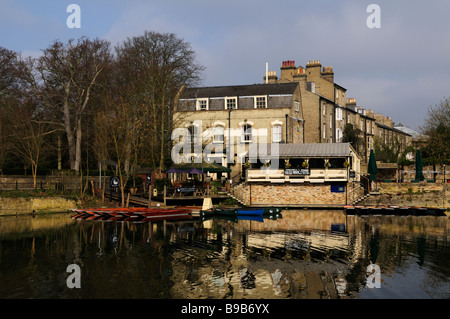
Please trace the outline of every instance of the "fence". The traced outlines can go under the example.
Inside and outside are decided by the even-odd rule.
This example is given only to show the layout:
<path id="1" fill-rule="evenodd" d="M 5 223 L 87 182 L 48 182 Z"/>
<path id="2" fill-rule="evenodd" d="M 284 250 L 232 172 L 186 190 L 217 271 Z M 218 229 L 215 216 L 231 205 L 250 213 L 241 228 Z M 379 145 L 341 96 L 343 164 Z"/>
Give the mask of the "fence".
<path id="1" fill-rule="evenodd" d="M 96 181 L 95 177 L 90 177 L 87 181 L 85 176 L 82 181 L 79 177 L 73 176 L 37 176 L 35 186 L 32 176 L 0 176 L 0 191 L 21 190 L 19 191 L 40 190 L 46 190 L 69 191 L 81 191 L 81 186 L 85 187 L 86 181 L 89 188 L 91 187 L 91 180 Z"/>

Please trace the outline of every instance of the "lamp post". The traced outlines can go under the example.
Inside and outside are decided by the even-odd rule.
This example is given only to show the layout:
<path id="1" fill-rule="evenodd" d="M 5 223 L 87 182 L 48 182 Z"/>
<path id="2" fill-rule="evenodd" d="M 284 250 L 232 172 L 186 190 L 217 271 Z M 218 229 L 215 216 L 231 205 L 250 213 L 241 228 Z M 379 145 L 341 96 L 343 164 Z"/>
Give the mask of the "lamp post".
<path id="1" fill-rule="evenodd" d="M 447 165 L 443 164 L 444 174 L 443 191 L 443 206 L 445 209 L 446 195 L 446 171 L 445 173 L 446 166 Z"/>
<path id="2" fill-rule="evenodd" d="M 445 174 L 446 176 L 445 168 L 446 170 L 446 166 L 447 165 L 443 164 L 444 176 L 444 185 L 446 182 L 446 177 Z"/>
<path id="3" fill-rule="evenodd" d="M 230 146 L 231 140 L 231 117 L 232 107 L 229 107 L 228 112 L 228 139 L 227 143 L 228 145 L 226 155 L 227 168 L 230 168 L 231 156 L 231 144 Z M 231 177 L 231 174 L 232 173 L 228 172 L 228 177 L 229 181 Z"/>

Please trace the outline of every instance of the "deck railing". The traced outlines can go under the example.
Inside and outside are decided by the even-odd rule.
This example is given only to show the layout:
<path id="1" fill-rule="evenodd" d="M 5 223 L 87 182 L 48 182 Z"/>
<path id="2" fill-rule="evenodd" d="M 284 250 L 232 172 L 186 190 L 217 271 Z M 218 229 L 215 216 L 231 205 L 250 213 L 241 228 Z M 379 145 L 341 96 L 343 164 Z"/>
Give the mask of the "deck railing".
<path id="1" fill-rule="evenodd" d="M 338 169 L 334 168 L 326 169 L 314 169 L 304 170 L 299 174 L 294 174 L 290 175 L 286 174 L 284 169 L 261 169 L 251 169 L 247 170 L 247 182 L 260 182 L 283 183 L 287 182 L 294 183 L 301 183 L 305 182 L 318 183 L 333 181 L 348 181 L 348 173 L 346 168 Z"/>

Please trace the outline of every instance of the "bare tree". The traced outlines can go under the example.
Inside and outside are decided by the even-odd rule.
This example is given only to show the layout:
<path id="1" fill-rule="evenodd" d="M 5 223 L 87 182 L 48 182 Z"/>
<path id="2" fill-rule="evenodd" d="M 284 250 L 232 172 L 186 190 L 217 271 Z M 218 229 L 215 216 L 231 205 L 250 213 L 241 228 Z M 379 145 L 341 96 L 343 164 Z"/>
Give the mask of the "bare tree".
<path id="1" fill-rule="evenodd" d="M 0 165 L 4 160 L 6 155 L 12 148 L 12 142 L 9 137 L 10 131 L 11 117 L 14 113 L 14 106 L 18 103 L 20 103 L 24 96 L 26 74 L 27 70 L 24 64 L 21 60 L 19 54 L 15 52 L 2 47 L 0 47 Z"/>
<path id="2" fill-rule="evenodd" d="M 430 105 L 424 125 L 420 129 L 422 134 L 427 137 L 427 143 L 425 148 L 426 156 L 430 161 L 436 164 L 439 163 L 446 163 L 450 154 L 450 98 L 446 98 L 434 107 Z"/>
<path id="3" fill-rule="evenodd" d="M 147 135 L 146 129 L 137 109 L 121 97 L 116 98 L 111 95 L 104 95 L 104 102 L 106 107 L 104 115 L 97 114 L 98 118 L 105 128 L 104 134 L 96 136 L 106 142 L 108 134 L 112 147 L 110 152 L 117 163 L 117 168 L 120 181 L 122 204 L 125 202 L 125 187 L 130 177 L 130 173 L 135 171 L 138 159 L 138 155 L 144 140 Z"/>
<path id="4" fill-rule="evenodd" d="M 132 94 L 128 96 L 130 104 L 135 104 L 146 108 L 142 115 L 151 133 L 148 145 L 151 145 L 150 155 L 153 163 L 153 167 L 158 167 L 160 172 L 164 168 L 165 158 L 170 152 L 167 147 L 170 141 L 174 103 L 175 97 L 182 85 L 195 85 L 199 80 L 203 67 L 197 64 L 195 60 L 195 54 L 188 43 L 178 38 L 173 34 L 164 34 L 153 32 L 146 32 L 141 36 L 129 38 L 116 48 L 118 62 L 118 66 L 121 70 L 120 73 L 124 80 L 128 79 Z"/>
<path id="5" fill-rule="evenodd" d="M 27 164 L 31 166 L 33 181 L 33 187 L 36 188 L 37 169 L 42 158 L 43 149 L 45 137 L 54 132 L 49 126 L 48 124 L 41 122 L 39 112 L 36 106 L 33 102 L 29 100 L 20 105 L 15 105 L 14 112 L 11 112 L 10 123 L 11 130 L 8 137 L 12 139 L 13 151 L 17 155 Z"/>
<path id="6" fill-rule="evenodd" d="M 83 131 L 83 120 L 94 89 L 99 83 L 100 75 L 109 64 L 111 59 L 108 42 L 100 39 L 90 40 L 84 37 L 75 42 L 71 40 L 66 44 L 56 40 L 49 48 L 43 50 L 43 56 L 38 59 L 37 69 L 40 75 L 38 92 L 42 102 L 45 106 L 55 111 L 54 122 L 63 127 L 67 137 L 70 165 L 71 169 L 79 171 L 81 160 L 81 151 Z"/>

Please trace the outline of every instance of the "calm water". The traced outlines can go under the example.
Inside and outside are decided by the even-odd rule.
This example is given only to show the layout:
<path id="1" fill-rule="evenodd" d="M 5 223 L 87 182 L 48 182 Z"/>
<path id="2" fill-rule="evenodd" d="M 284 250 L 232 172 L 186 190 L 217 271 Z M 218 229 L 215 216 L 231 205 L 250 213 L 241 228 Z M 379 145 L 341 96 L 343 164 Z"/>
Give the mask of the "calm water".
<path id="1" fill-rule="evenodd" d="M 0 298 L 186 298 L 190 299 L 205 298 L 299 299 L 340 298 L 450 298 L 450 276 L 449 217 L 423 217 L 377 216 L 363 217 L 347 216 L 341 211 L 289 210 L 282 212 L 282 218 L 263 222 L 246 220 L 232 221 L 216 219 L 203 221 L 199 218 L 185 221 L 149 223 L 73 220 L 68 213 L 33 217 L 0 217 Z M 371 263 L 380 267 L 380 288 L 367 288 L 367 268 Z M 72 274 L 66 271 L 69 264 L 79 265 L 81 288 L 67 288 L 67 279 Z"/>

